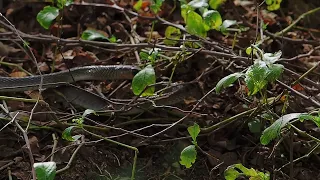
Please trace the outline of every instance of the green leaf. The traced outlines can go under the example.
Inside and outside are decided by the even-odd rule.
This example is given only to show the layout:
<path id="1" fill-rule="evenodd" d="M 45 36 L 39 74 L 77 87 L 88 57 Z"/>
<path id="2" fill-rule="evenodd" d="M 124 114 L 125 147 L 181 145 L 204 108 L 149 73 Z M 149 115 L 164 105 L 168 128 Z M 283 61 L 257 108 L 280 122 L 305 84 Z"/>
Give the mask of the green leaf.
<path id="1" fill-rule="evenodd" d="M 62 136 L 62 138 L 68 141 L 73 141 L 71 142 L 78 140 L 81 136 L 82 135 L 77 135 L 73 136 L 72 137 L 71 132 L 74 127 L 77 127 L 75 126 L 71 126 L 67 128 L 63 131 Z"/>
<path id="2" fill-rule="evenodd" d="M 196 160 L 197 152 L 195 148 L 195 145 L 190 145 L 183 149 L 183 150 L 180 155 L 180 164 L 185 166 L 186 168 L 190 168 L 195 161 Z"/>
<path id="3" fill-rule="evenodd" d="M 165 38 L 164 42 L 166 45 L 170 45 L 173 46 L 177 44 L 178 42 L 179 41 L 171 40 L 172 39 L 174 39 L 179 40 L 181 36 L 181 32 L 180 29 L 174 28 L 176 27 L 168 26 L 165 31 L 165 37 L 170 39 L 166 39 Z"/>
<path id="4" fill-rule="evenodd" d="M 117 41 L 117 39 L 113 34 L 109 39 L 108 37 L 109 42 L 114 43 L 118 42 Z"/>
<path id="5" fill-rule="evenodd" d="M 39 163 L 34 163 L 33 165 L 35 169 L 36 175 L 38 180 L 54 180 L 56 173 L 56 163 L 54 162 L 43 162 Z"/>
<path id="6" fill-rule="evenodd" d="M 198 35 L 202 37 L 206 37 L 207 35 L 207 33 L 204 25 L 205 25 L 201 16 L 197 13 L 193 11 L 189 11 L 186 16 L 187 16 L 186 24 L 186 28 L 187 32 L 193 35 Z"/>
<path id="7" fill-rule="evenodd" d="M 268 73 L 267 79 L 269 82 L 273 82 L 278 79 L 281 75 L 283 71 L 284 66 L 280 64 L 271 64 L 267 67 L 269 67 L 269 75 Z"/>
<path id="8" fill-rule="evenodd" d="M 236 180 L 241 174 L 236 170 L 235 170 L 233 166 L 229 166 L 224 172 L 224 176 L 226 180 Z"/>
<path id="9" fill-rule="evenodd" d="M 320 118 L 319 116 L 315 116 L 308 114 L 302 114 L 299 116 L 299 120 L 302 122 L 305 120 L 309 120 L 313 121 L 320 129 Z"/>
<path id="10" fill-rule="evenodd" d="M 239 72 L 235 73 L 234 73 L 227 76 L 221 79 L 217 84 L 215 88 L 216 92 L 216 93 L 220 93 L 222 89 L 228 87 L 232 84 L 239 78 L 244 74 L 242 73 L 237 73 Z"/>
<path id="11" fill-rule="evenodd" d="M 68 6 L 71 4 L 72 4 L 73 0 L 57 0 L 57 6 L 59 9 L 63 9 L 63 7 Z"/>
<path id="12" fill-rule="evenodd" d="M 154 94 L 154 90 L 155 90 L 154 86 L 147 88 L 146 91 L 145 88 L 150 85 L 155 84 L 156 80 L 155 72 L 152 66 L 150 65 L 149 65 L 147 66 L 135 75 L 132 81 L 132 89 L 134 94 L 137 95 L 141 94 L 143 96 L 150 96 Z M 144 89 L 145 91 L 142 94 L 142 92 Z"/>
<path id="13" fill-rule="evenodd" d="M 187 129 L 189 133 L 193 140 L 193 144 L 196 145 L 197 145 L 197 141 L 196 139 L 198 135 L 200 132 L 200 128 L 198 124 L 196 123 L 194 123 L 194 125 L 187 128 L 189 129 Z"/>
<path id="14" fill-rule="evenodd" d="M 48 30 L 51 25 L 53 20 L 54 20 L 58 17 L 59 13 L 59 9 L 51 6 L 45 6 L 37 15 L 37 20 L 42 27 Z"/>
<path id="15" fill-rule="evenodd" d="M 161 10 L 162 2 L 163 4 L 164 0 L 154 0 L 156 1 L 153 0 L 153 2 L 151 6 L 150 7 L 152 11 L 156 14 Z"/>
<path id="16" fill-rule="evenodd" d="M 238 22 L 235 20 L 224 20 L 221 26 L 220 27 L 220 31 L 225 34 L 227 33 L 227 28 L 231 27 L 231 26 L 236 24 Z"/>
<path id="17" fill-rule="evenodd" d="M 280 7 L 280 3 L 281 5 L 282 0 L 266 0 L 266 4 L 268 5 L 267 8 L 269 11 L 274 11 L 279 9 Z"/>
<path id="18" fill-rule="evenodd" d="M 261 123 L 259 119 L 255 119 L 253 120 L 248 123 L 248 127 L 251 133 L 260 133 L 261 131 L 262 124 Z"/>
<path id="19" fill-rule="evenodd" d="M 138 0 L 138 3 L 137 1 L 133 7 L 136 11 L 140 10 L 142 6 L 143 0 Z"/>
<path id="20" fill-rule="evenodd" d="M 224 172 L 224 176 L 226 180 L 236 180 L 240 175 L 244 175 L 248 177 L 249 177 L 250 180 L 268 180 L 270 179 L 270 175 L 267 171 L 266 173 L 260 172 L 254 169 L 253 168 L 249 169 L 245 167 L 241 164 L 233 164 L 235 165 L 228 166 L 226 170 Z"/>
<path id="21" fill-rule="evenodd" d="M 187 15 L 190 11 L 194 11 L 194 9 L 190 6 L 186 4 L 183 4 L 181 7 L 181 15 L 186 23 L 187 19 Z"/>
<path id="22" fill-rule="evenodd" d="M 257 171 L 254 169 L 253 168 L 249 169 L 245 167 L 241 164 L 236 164 L 233 166 L 243 172 L 243 174 L 249 177 L 253 177 L 258 175 Z"/>
<path id="23" fill-rule="evenodd" d="M 252 47 L 248 47 L 247 49 L 246 47 L 246 53 L 247 55 L 251 55 L 252 49 Z M 254 55 L 257 51 L 255 48 L 253 51 L 253 53 Z"/>
<path id="24" fill-rule="evenodd" d="M 247 86 L 249 90 L 248 95 L 254 95 L 261 90 L 266 86 L 268 82 L 267 79 L 266 79 L 269 73 L 269 69 L 264 62 L 259 62 L 249 67 L 246 73 L 246 76 L 245 81 Z"/>
<path id="25" fill-rule="evenodd" d="M 195 9 L 201 8 L 205 8 L 209 6 L 208 5 L 207 0 L 193 0 L 189 2 L 188 5 Z"/>
<path id="26" fill-rule="evenodd" d="M 96 112 L 94 110 L 90 109 L 86 109 L 83 114 L 82 116 L 83 118 L 90 114 L 95 114 L 96 116 Z"/>
<path id="27" fill-rule="evenodd" d="M 260 139 L 261 144 L 265 145 L 269 144 L 269 142 L 276 138 L 276 137 L 280 135 L 280 130 L 287 125 L 290 121 L 298 118 L 302 113 L 290 113 L 292 114 L 287 114 L 283 116 L 278 119 L 270 126 L 264 130 Z"/>
<path id="28" fill-rule="evenodd" d="M 142 61 L 143 60 L 148 60 L 149 58 L 149 54 L 145 52 L 142 52 L 142 50 L 139 54 L 139 55 Z"/>
<path id="29" fill-rule="evenodd" d="M 220 13 L 218 11 L 214 10 L 207 10 L 209 11 L 205 11 L 202 16 L 203 16 L 203 19 L 206 26 L 206 30 L 214 29 L 218 29 L 222 23 L 222 19 Z"/>
<path id="30" fill-rule="evenodd" d="M 211 8 L 216 10 L 217 9 L 227 0 L 210 0 L 209 3 L 209 4 Z"/>
<path id="31" fill-rule="evenodd" d="M 81 39 L 93 41 L 92 40 L 100 39 L 104 39 L 109 41 L 109 39 L 103 34 L 97 31 L 90 29 L 88 29 L 84 31 L 81 36 Z"/>
<path id="32" fill-rule="evenodd" d="M 268 65 L 271 64 L 272 64 L 279 60 L 282 54 L 282 52 L 280 51 L 277 52 L 273 54 L 274 53 L 264 53 L 263 56 L 263 61 L 265 61 Z"/>

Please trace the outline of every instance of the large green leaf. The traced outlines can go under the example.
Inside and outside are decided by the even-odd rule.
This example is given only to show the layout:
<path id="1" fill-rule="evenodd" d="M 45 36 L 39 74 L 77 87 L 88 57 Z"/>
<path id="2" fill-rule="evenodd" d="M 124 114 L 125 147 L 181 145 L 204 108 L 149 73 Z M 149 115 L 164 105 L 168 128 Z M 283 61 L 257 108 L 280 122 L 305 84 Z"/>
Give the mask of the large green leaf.
<path id="1" fill-rule="evenodd" d="M 187 15 L 190 11 L 194 11 L 194 9 L 190 6 L 187 4 L 183 4 L 181 7 L 181 15 L 186 23 L 187 19 Z"/>
<path id="2" fill-rule="evenodd" d="M 248 177 L 249 177 L 250 180 L 268 180 L 270 179 L 270 175 L 267 171 L 267 173 L 260 172 L 252 168 L 250 169 L 247 168 L 241 164 L 235 164 L 228 167 L 227 168 L 224 172 L 224 176 L 226 180 L 236 180 L 240 175 L 244 175 Z"/>
<path id="3" fill-rule="evenodd" d="M 320 127 L 320 116 L 315 116 L 308 114 L 302 114 L 299 116 L 299 120 L 303 122 L 305 120 L 310 120 L 314 122 L 318 127 L 319 129 Z"/>
<path id="4" fill-rule="evenodd" d="M 34 163 L 33 165 L 35 169 L 36 175 L 38 180 L 54 180 L 56 173 L 56 163 L 54 162 L 43 162 L 39 163 Z"/>
<path id="5" fill-rule="evenodd" d="M 279 64 L 271 64 L 267 67 L 269 68 L 269 73 L 267 77 L 267 79 L 269 82 L 273 82 L 279 78 L 283 71 L 283 67 L 284 69 L 283 65 Z"/>
<path id="6" fill-rule="evenodd" d="M 236 24 L 238 22 L 235 20 L 224 20 L 221 26 L 220 27 L 220 31 L 224 34 L 228 33 L 227 32 L 227 28 L 229 28 L 231 26 Z"/>
<path id="7" fill-rule="evenodd" d="M 207 8 L 208 6 L 207 0 L 193 0 L 189 2 L 188 5 L 195 9 L 200 8 Z"/>
<path id="8" fill-rule="evenodd" d="M 81 136 L 82 135 L 78 135 L 72 136 L 71 133 L 72 129 L 76 127 L 77 126 L 71 126 L 67 128 L 63 131 L 62 136 L 62 138 L 68 141 L 74 141 L 78 140 Z"/>
<path id="9" fill-rule="evenodd" d="M 90 29 L 88 29 L 84 31 L 81 36 L 81 39 L 88 40 L 93 41 L 91 40 L 102 39 L 109 40 L 105 35 L 97 31 Z"/>
<path id="10" fill-rule="evenodd" d="M 222 89 L 228 87 L 232 84 L 239 78 L 244 75 L 243 73 L 239 73 L 237 72 L 238 73 L 234 73 L 227 76 L 223 78 L 217 83 L 216 88 L 215 86 L 216 93 L 220 93 Z"/>
<path id="11" fill-rule="evenodd" d="M 216 10 L 217 9 L 227 0 L 210 0 L 209 3 L 209 4 L 211 8 Z"/>
<path id="12" fill-rule="evenodd" d="M 174 28 L 176 27 L 168 26 L 165 31 L 165 37 L 170 39 L 165 39 L 164 42 L 166 45 L 170 45 L 173 46 L 177 44 L 178 42 L 179 41 L 171 40 L 172 39 L 176 39 L 176 40 L 180 39 L 181 35 L 181 33 L 180 29 Z"/>
<path id="13" fill-rule="evenodd" d="M 188 32 L 189 33 L 193 35 L 198 35 L 202 37 L 206 37 L 207 36 L 207 32 L 205 28 L 205 25 L 201 16 L 197 13 L 193 11 L 189 11 L 186 15 L 186 29 Z"/>
<path id="14" fill-rule="evenodd" d="M 218 29 L 222 23 L 222 19 L 220 13 L 218 11 L 214 10 L 207 10 L 209 11 L 205 11 L 202 16 L 203 16 L 203 20 L 206 26 L 206 30 L 214 29 Z"/>
<path id="15" fill-rule="evenodd" d="M 193 126 L 188 127 L 188 129 L 187 129 L 189 133 L 193 140 L 193 144 L 196 145 L 197 145 L 197 141 L 196 139 L 200 132 L 200 128 L 198 124 L 196 123 L 195 122 Z"/>
<path id="16" fill-rule="evenodd" d="M 261 62 L 257 63 L 256 63 L 248 68 L 246 75 L 245 81 L 249 91 L 248 95 L 253 95 L 260 91 L 261 90 L 266 86 L 268 82 L 267 79 L 266 79 L 269 73 L 269 69 L 266 65 L 265 63 Z"/>
<path id="17" fill-rule="evenodd" d="M 280 135 L 280 130 L 287 125 L 290 121 L 298 118 L 302 113 L 290 113 L 292 114 L 287 114 L 283 116 L 278 119 L 270 126 L 264 130 L 260 139 L 261 144 L 266 145 L 271 141 Z"/>
<path id="18" fill-rule="evenodd" d="M 135 75 L 132 81 L 132 88 L 133 92 L 135 95 L 150 96 L 154 94 L 154 90 L 155 90 L 154 86 L 150 87 L 145 90 L 146 87 L 148 86 L 156 83 L 156 77 L 155 72 L 152 66 L 150 65 L 147 66 Z"/>
<path id="19" fill-rule="evenodd" d="M 180 155 L 180 164 L 185 166 L 186 168 L 190 168 L 195 161 L 196 160 L 197 152 L 195 148 L 195 145 L 190 145 L 183 149 L 183 150 Z"/>
<path id="20" fill-rule="evenodd" d="M 49 6 L 45 6 L 37 15 L 37 20 L 42 27 L 46 29 L 50 29 L 49 28 L 54 20 L 58 17 L 59 13 L 59 9 L 55 7 Z"/>
<path id="21" fill-rule="evenodd" d="M 272 64 L 279 60 L 282 54 L 282 51 L 279 51 L 275 53 L 264 53 L 263 56 L 263 61 L 264 61 L 268 64 Z"/>
<path id="22" fill-rule="evenodd" d="M 82 117 L 84 118 L 89 115 L 92 114 L 97 115 L 95 111 L 91 109 L 86 109 L 83 114 Z"/>

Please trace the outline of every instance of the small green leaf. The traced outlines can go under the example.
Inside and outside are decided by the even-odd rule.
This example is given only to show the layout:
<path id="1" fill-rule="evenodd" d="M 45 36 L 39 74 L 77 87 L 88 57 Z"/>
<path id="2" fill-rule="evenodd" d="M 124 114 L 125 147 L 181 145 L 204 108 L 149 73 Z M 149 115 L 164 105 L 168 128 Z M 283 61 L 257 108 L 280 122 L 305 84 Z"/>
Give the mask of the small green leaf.
<path id="1" fill-rule="evenodd" d="M 194 125 L 187 128 L 189 129 L 187 129 L 189 133 L 193 140 L 193 144 L 196 145 L 197 145 L 197 141 L 196 139 L 198 135 L 200 132 L 200 128 L 198 124 L 196 123 L 194 123 Z"/>
<path id="2" fill-rule="evenodd" d="M 109 39 L 108 37 L 109 42 L 114 43 L 118 42 L 117 41 L 117 39 L 113 34 Z"/>
<path id="3" fill-rule="evenodd" d="M 218 11 L 214 10 L 207 10 L 209 11 L 205 11 L 202 16 L 203 16 L 203 20 L 206 26 L 206 30 L 214 29 L 218 29 L 222 23 L 222 19 L 220 13 Z"/>
<path id="4" fill-rule="evenodd" d="M 210 0 L 209 3 L 209 4 L 211 8 L 216 10 L 217 9 L 227 0 Z"/>
<path id="5" fill-rule="evenodd" d="M 224 176 L 226 180 L 236 180 L 239 176 L 243 175 L 249 177 L 250 180 L 268 180 L 270 179 L 270 175 L 267 171 L 266 173 L 260 172 L 254 169 L 253 168 L 249 169 L 245 167 L 241 164 L 235 164 L 228 167 L 227 168 L 224 172 Z"/>
<path id="6" fill-rule="evenodd" d="M 225 34 L 227 33 L 227 28 L 231 27 L 231 26 L 236 24 L 238 22 L 235 20 L 224 20 L 221 26 L 220 27 L 220 31 Z"/>
<path id="7" fill-rule="evenodd" d="M 273 54 L 274 53 L 264 53 L 263 56 L 263 61 L 264 61 L 268 64 L 272 64 L 279 60 L 282 54 L 282 52 L 280 51 L 277 52 Z"/>
<path id="8" fill-rule="evenodd" d="M 290 113 L 292 114 L 287 114 L 283 116 L 278 119 L 270 126 L 264 130 L 260 139 L 261 144 L 265 145 L 269 144 L 269 142 L 276 138 L 276 137 L 280 135 L 280 130 L 287 125 L 290 121 L 298 118 L 302 113 Z"/>
<path id="9" fill-rule="evenodd" d="M 137 0 L 139 1 L 135 3 L 133 7 L 136 11 L 139 11 L 140 10 L 142 6 L 143 0 Z"/>
<path id="10" fill-rule="evenodd" d="M 39 163 L 34 163 L 33 165 L 35 169 L 36 175 L 38 180 L 54 180 L 56 173 L 56 163 L 54 162 L 43 162 Z"/>
<path id="11" fill-rule="evenodd" d="M 268 5 L 267 8 L 269 11 L 274 11 L 279 9 L 280 7 L 280 3 L 281 5 L 282 0 L 266 0 L 266 4 Z"/>
<path id="12" fill-rule="evenodd" d="M 180 164 L 185 166 L 186 168 L 190 168 L 195 161 L 196 160 L 197 152 L 195 148 L 195 145 L 190 145 L 183 149 L 183 150 L 180 155 Z"/>
<path id="13" fill-rule="evenodd" d="M 59 13 L 59 9 L 51 6 L 45 6 L 37 15 L 37 20 L 42 27 L 46 29 L 50 29 L 49 28 L 54 20 L 58 17 Z"/>
<path id="14" fill-rule="evenodd" d="M 246 47 L 246 53 L 247 55 L 251 55 L 252 51 L 252 47 L 248 47 L 247 49 Z M 253 53 L 254 55 L 257 51 L 255 48 L 253 51 Z"/>
<path id="15" fill-rule="evenodd" d="M 279 78 L 283 71 L 284 66 L 280 64 L 271 64 L 267 67 L 269 67 L 269 73 L 267 77 L 267 79 L 269 82 L 273 82 Z"/>
<path id="16" fill-rule="evenodd" d="M 68 141 L 74 141 L 78 140 L 81 136 L 82 135 L 78 135 L 72 136 L 71 133 L 72 129 L 76 127 L 77 126 L 71 126 L 67 128 L 63 131 L 62 136 L 62 138 Z"/>
<path id="17" fill-rule="evenodd" d="M 153 0 L 153 2 L 151 6 L 150 7 L 152 11 L 156 14 L 161 10 L 162 2 L 163 4 L 164 0 L 154 0 L 156 1 Z"/>
<path id="18" fill-rule="evenodd" d="M 59 9 L 63 9 L 63 7 L 68 6 L 71 4 L 72 4 L 73 0 L 57 0 L 57 6 Z"/>
<path id="19" fill-rule="evenodd" d="M 259 119 L 255 119 L 253 120 L 248 123 L 248 127 L 251 133 L 260 133 L 261 131 L 262 124 L 261 123 Z"/>
<path id="20" fill-rule="evenodd" d="M 235 73 L 231 74 L 223 78 L 217 83 L 216 88 L 215 86 L 216 93 L 220 93 L 222 89 L 228 87 L 232 84 L 239 78 L 244 74 L 242 73 Z"/>
<path id="21" fill-rule="evenodd" d="M 132 81 L 132 88 L 133 92 L 135 95 L 150 96 L 154 94 L 154 90 L 155 90 L 154 86 L 150 87 L 149 88 L 145 90 L 146 87 L 150 85 L 155 84 L 156 80 L 155 72 L 152 66 L 150 65 L 147 66 L 135 75 Z M 143 93 L 141 92 L 144 91 Z"/>
<path id="22" fill-rule="evenodd" d="M 241 174 L 236 170 L 235 170 L 233 166 L 229 166 L 224 172 L 224 176 L 226 180 L 236 180 Z"/>
<path id="23" fill-rule="evenodd" d="M 207 35 L 206 28 L 205 30 L 205 25 L 201 16 L 197 13 L 193 11 L 189 11 L 186 16 L 187 17 L 186 24 L 186 28 L 187 32 L 193 35 L 198 35 L 202 37 L 206 37 Z"/>
<path id="24" fill-rule="evenodd" d="M 149 54 L 145 52 L 142 52 L 142 50 L 139 54 L 139 55 L 142 61 L 143 60 L 148 60 L 149 58 Z"/>
<path id="25" fill-rule="evenodd" d="M 188 5 L 195 9 L 201 8 L 205 8 L 209 6 L 208 5 L 207 0 L 193 0 L 189 2 Z"/>
<path id="26" fill-rule="evenodd" d="M 81 36 L 81 39 L 93 41 L 92 40 L 100 39 L 104 39 L 109 41 L 109 40 L 106 36 L 99 32 L 91 29 L 88 29 L 84 31 Z"/>
<path id="27" fill-rule="evenodd" d="M 82 116 L 83 118 L 90 114 L 95 114 L 96 116 L 96 112 L 94 110 L 90 109 L 86 109 L 83 114 Z"/>
<path id="28" fill-rule="evenodd" d="M 178 42 L 179 41 L 171 40 L 172 39 L 176 39 L 176 40 L 180 39 L 181 35 L 181 33 L 180 29 L 174 28 L 176 27 L 168 26 L 165 31 L 165 37 L 170 39 L 165 39 L 164 42 L 166 45 L 170 45 L 173 46 L 177 44 Z"/>
<path id="29" fill-rule="evenodd" d="M 248 95 L 253 95 L 260 91 L 261 90 L 266 86 L 268 82 L 267 79 L 266 79 L 269 73 L 269 69 L 266 65 L 265 63 L 261 62 L 257 63 L 256 63 L 248 68 L 246 75 L 245 81 L 247 86 L 249 90 Z"/>

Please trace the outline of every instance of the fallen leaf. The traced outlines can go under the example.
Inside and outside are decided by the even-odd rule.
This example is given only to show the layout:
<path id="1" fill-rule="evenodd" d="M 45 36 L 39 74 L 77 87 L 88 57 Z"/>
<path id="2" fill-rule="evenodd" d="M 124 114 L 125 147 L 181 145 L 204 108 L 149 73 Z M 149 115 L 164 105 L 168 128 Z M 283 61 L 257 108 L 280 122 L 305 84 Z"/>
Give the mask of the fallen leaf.
<path id="1" fill-rule="evenodd" d="M 27 77 L 28 76 L 25 72 L 19 71 L 14 72 L 10 73 L 10 77 Z"/>

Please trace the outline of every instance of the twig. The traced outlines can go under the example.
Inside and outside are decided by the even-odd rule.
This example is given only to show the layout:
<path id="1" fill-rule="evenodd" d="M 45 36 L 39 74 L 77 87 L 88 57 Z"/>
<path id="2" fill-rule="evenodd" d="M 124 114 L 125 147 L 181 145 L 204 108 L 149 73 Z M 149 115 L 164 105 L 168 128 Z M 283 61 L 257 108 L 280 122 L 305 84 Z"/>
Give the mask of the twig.
<path id="1" fill-rule="evenodd" d="M 294 89 L 282 82 L 278 80 L 275 81 L 278 82 L 278 83 L 294 93 L 303 98 L 310 101 L 315 105 L 319 107 L 320 107 L 320 103 L 314 99 L 303 94 Z"/>
<path id="2" fill-rule="evenodd" d="M 75 157 L 77 153 L 84 144 L 83 142 L 85 142 L 84 137 L 84 136 L 81 137 L 82 141 L 79 145 L 75 150 L 69 160 L 66 166 L 63 168 L 56 171 L 56 174 L 58 174 L 70 168 L 71 165 L 73 160 L 74 160 Z"/>

